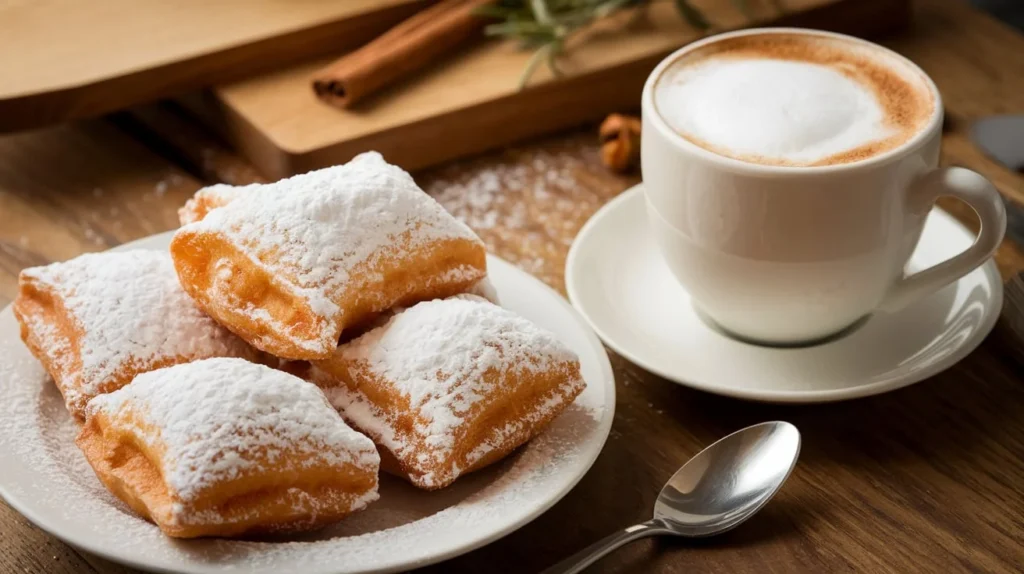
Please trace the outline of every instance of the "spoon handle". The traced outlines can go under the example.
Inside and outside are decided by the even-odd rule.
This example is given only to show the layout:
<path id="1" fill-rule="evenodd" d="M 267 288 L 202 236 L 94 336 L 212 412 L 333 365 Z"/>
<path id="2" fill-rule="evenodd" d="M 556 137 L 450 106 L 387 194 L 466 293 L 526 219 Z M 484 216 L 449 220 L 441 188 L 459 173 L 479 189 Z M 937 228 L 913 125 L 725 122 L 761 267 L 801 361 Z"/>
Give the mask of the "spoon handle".
<path id="1" fill-rule="evenodd" d="M 645 537 L 669 533 L 669 531 L 653 519 L 640 524 L 632 526 L 608 536 L 596 542 L 584 549 L 543 571 L 542 574 L 576 574 L 599 559 L 629 542 Z"/>

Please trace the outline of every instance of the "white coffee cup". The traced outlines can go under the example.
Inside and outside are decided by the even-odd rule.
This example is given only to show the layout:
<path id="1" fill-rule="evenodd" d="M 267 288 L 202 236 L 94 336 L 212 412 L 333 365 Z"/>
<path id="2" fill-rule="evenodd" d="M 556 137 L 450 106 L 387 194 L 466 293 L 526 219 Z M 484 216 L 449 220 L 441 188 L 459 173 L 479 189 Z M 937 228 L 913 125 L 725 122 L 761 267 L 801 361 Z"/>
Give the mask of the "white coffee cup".
<path id="1" fill-rule="evenodd" d="M 942 115 L 942 100 L 933 82 L 914 64 L 885 48 L 847 36 L 811 30 L 774 28 L 747 30 L 710 37 L 680 49 L 660 63 L 649 76 L 642 95 L 642 172 L 650 228 L 669 268 L 690 294 L 696 308 L 727 332 L 746 339 L 773 344 L 797 344 L 833 336 L 875 311 L 892 312 L 960 278 L 986 261 L 1002 241 L 1006 223 L 1004 205 L 995 187 L 979 174 L 962 168 L 938 168 Z M 923 127 L 899 146 L 854 162 L 806 167 L 756 163 L 709 151 L 673 129 L 655 106 L 655 84 L 665 71 L 681 57 L 721 41 L 746 35 L 794 34 L 846 40 L 881 54 L 918 73 L 935 104 Z M 927 215 L 939 196 L 954 196 L 975 209 L 982 224 L 979 236 L 967 251 L 928 269 L 904 275 L 904 268 L 920 237 Z"/>

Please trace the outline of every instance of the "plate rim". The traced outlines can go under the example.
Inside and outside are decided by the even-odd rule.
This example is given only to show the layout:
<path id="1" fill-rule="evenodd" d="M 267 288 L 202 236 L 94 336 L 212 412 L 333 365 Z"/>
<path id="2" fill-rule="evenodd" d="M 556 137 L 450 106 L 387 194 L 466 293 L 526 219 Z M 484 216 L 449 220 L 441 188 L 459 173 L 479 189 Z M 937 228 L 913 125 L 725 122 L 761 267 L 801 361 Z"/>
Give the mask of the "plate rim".
<path id="1" fill-rule="evenodd" d="M 803 391 L 787 390 L 744 390 L 705 380 L 689 379 L 663 368 L 628 349 L 616 337 L 611 337 L 591 316 L 582 302 L 581 288 L 578 282 L 580 252 L 595 228 L 628 202 L 642 200 L 642 181 L 624 191 L 604 205 L 590 217 L 577 234 L 568 252 L 564 274 L 569 301 L 606 345 L 631 362 L 650 372 L 675 384 L 718 395 L 764 403 L 789 404 L 816 404 L 842 401 L 872 396 L 900 389 L 922 381 L 948 369 L 974 351 L 988 335 L 998 320 L 1003 303 L 1003 285 L 995 262 L 991 257 L 976 269 L 983 271 L 992 287 L 993 311 L 986 316 L 970 339 L 956 348 L 954 352 L 923 368 L 908 374 L 847 388 Z M 961 222 L 936 205 L 933 209 L 965 231 L 970 232 Z"/>
<path id="2" fill-rule="evenodd" d="M 606 445 L 613 424 L 617 399 L 615 377 L 607 350 L 587 319 L 557 291 L 533 275 L 498 256 L 487 252 L 487 263 L 505 267 L 539 287 L 568 312 L 582 330 L 589 345 L 593 348 L 603 382 L 604 400 L 592 450 L 579 464 L 574 476 L 557 492 L 552 492 L 532 511 L 514 521 L 510 522 L 471 542 L 463 543 L 431 556 L 384 568 L 356 571 L 362 574 L 387 574 L 439 563 L 483 547 L 524 527 L 562 500 L 587 475 Z M 221 571 L 222 565 L 189 570 L 176 570 L 121 556 L 103 547 L 102 538 L 85 537 L 60 531 L 62 524 L 60 520 L 42 519 L 4 484 L 0 481 L 0 498 L 34 526 L 74 548 L 119 564 L 149 572 L 165 573 L 192 572 L 203 574 Z M 175 229 L 142 237 L 113 247 L 105 251 L 121 251 L 135 248 L 154 249 L 143 244 L 159 241 L 169 243 Z M 307 572 L 311 574 L 349 573 L 353 571 L 326 568 Z M 0 315 L 11 311 L 13 302 L 0 310 Z M 265 570 L 251 570 L 259 573 Z"/>

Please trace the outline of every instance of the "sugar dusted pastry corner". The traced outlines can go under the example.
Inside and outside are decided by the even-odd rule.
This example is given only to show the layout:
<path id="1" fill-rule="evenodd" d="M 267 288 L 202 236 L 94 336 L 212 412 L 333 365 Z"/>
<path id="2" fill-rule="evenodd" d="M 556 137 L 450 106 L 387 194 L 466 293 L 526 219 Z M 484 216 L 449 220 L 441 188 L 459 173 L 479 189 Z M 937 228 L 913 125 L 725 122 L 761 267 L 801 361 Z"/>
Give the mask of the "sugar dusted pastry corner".
<path id="1" fill-rule="evenodd" d="M 202 219 L 182 226 L 172 240 L 171 253 L 183 287 L 207 313 L 258 348 L 285 359 L 324 359 L 334 351 L 342 331 L 393 307 L 465 292 L 486 275 L 486 250 L 478 237 L 419 188 L 406 172 L 385 162 L 378 153 L 365 153 L 344 165 L 316 171 L 270 184 L 249 186 L 244 199 L 232 201 L 208 211 Z"/>
<path id="2" fill-rule="evenodd" d="M 512 312 L 474 295 L 461 295 L 446 299 L 423 302 L 395 314 L 386 323 L 339 347 L 330 359 L 315 362 L 309 377 L 323 388 L 328 398 L 350 425 L 371 437 L 381 451 L 383 469 L 404 477 L 417 487 L 433 490 L 445 487 L 462 475 L 496 462 L 537 434 L 585 389 L 577 356 L 550 333 Z"/>
<path id="3" fill-rule="evenodd" d="M 164 252 L 144 250 L 82 255 L 69 261 L 25 269 L 19 275 L 19 291 L 12 308 L 20 326 L 22 339 L 50 374 L 64 398 L 68 411 L 78 418 L 82 417 L 87 402 L 95 396 L 113 391 L 129 383 L 137 374 L 162 367 L 206 358 L 226 356 L 260 360 L 260 353 L 203 313 L 181 289 L 169 256 Z"/>
<path id="4" fill-rule="evenodd" d="M 241 197 L 262 187 L 260 184 L 254 184 L 239 186 L 224 184 L 216 184 L 199 189 L 178 211 L 179 221 L 182 226 L 202 220 L 212 210 L 225 205 Z"/>
<path id="5" fill-rule="evenodd" d="M 93 399 L 87 406 L 85 423 L 76 441 L 101 481 L 111 492 L 171 537 L 233 536 L 306 530 L 332 523 L 376 500 L 379 457 L 372 441 L 348 427 L 316 386 L 284 372 L 242 360 L 225 358 L 205 360 L 144 373 L 123 389 Z"/>

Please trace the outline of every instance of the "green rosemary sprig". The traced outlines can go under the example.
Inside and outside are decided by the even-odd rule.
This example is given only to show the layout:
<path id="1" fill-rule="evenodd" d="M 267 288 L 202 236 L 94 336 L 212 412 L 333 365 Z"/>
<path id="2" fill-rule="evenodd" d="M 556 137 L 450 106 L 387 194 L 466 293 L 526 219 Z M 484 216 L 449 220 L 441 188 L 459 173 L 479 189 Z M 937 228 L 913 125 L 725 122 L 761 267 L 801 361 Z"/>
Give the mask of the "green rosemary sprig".
<path id="1" fill-rule="evenodd" d="M 649 4 L 652 0 L 498 0 L 493 4 L 481 8 L 478 13 L 501 20 L 485 27 L 486 34 L 514 39 L 523 47 L 535 50 L 520 78 L 520 88 L 524 87 L 541 63 L 546 64 L 556 76 L 560 74 L 557 64 L 557 57 L 565 50 L 565 42 L 569 35 L 578 30 L 627 8 L 634 8 Z M 710 27 L 701 13 L 685 0 L 674 0 L 677 9 L 683 18 L 696 28 L 703 31 Z"/>
<path id="2" fill-rule="evenodd" d="M 649 4 L 654 0 L 496 0 L 494 4 L 480 8 L 479 13 L 499 21 L 484 28 L 487 35 L 515 39 L 522 47 L 535 50 L 519 80 L 520 89 L 525 86 L 540 64 L 546 64 L 555 75 L 560 75 L 556 59 L 565 49 L 565 42 L 572 33 L 602 19 L 628 8 L 639 8 Z M 712 27 L 700 10 L 692 6 L 688 0 L 673 0 L 676 10 L 692 26 L 704 33 Z M 748 0 L 732 0 L 735 6 L 743 12 L 749 14 Z"/>

